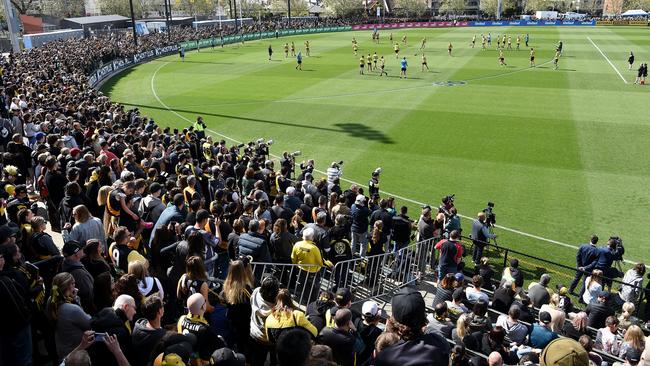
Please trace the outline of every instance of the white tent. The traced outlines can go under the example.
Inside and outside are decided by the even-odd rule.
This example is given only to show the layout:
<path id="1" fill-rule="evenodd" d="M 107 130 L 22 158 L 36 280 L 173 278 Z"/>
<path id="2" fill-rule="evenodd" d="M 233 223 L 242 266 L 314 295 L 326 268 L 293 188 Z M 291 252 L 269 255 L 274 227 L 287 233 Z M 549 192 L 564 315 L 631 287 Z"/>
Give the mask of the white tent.
<path id="1" fill-rule="evenodd" d="M 635 17 L 638 16 L 646 16 L 649 14 L 643 10 L 639 9 L 635 9 L 637 10 L 629 10 L 621 14 L 621 16 Z"/>

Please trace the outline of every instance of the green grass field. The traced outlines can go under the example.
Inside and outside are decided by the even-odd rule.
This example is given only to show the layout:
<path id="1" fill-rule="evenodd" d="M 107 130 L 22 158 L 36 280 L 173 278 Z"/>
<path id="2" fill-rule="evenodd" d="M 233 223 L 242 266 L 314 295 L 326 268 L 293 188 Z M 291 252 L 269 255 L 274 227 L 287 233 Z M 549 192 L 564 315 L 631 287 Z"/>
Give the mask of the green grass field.
<path id="1" fill-rule="evenodd" d="M 331 161 L 345 160 L 344 178 L 367 185 L 372 169 L 382 166 L 381 191 L 408 199 L 411 217 L 417 218 L 419 202 L 438 205 L 441 197 L 454 192 L 460 213 L 473 217 L 490 201 L 496 202 L 497 224 L 574 246 L 586 241 L 590 234 L 622 236 L 629 260 L 650 262 L 647 249 L 650 227 L 645 220 L 650 203 L 650 163 L 650 119 L 648 115 L 650 88 L 632 85 L 637 72 L 627 70 L 627 55 L 633 50 L 639 63 L 650 61 L 650 28 L 529 28 L 515 27 L 400 30 L 394 32 L 395 40 L 407 33 L 409 46 L 401 48 L 409 63 L 408 79 L 399 79 L 399 66 L 388 40 L 388 31 L 382 32 L 380 45 L 371 42 L 370 32 L 345 32 L 274 39 L 188 53 L 183 63 L 176 54 L 135 67 L 105 84 L 104 89 L 115 101 L 140 108 L 160 124 L 183 128 L 201 114 L 212 131 L 243 142 L 263 137 L 276 141 L 271 152 L 278 155 L 285 150 L 302 150 L 304 159 L 315 158 L 318 170 L 325 170 Z M 576 249 L 497 228 L 500 244 L 573 266 Z M 530 45 L 536 49 L 537 69 L 528 68 L 528 49 L 505 51 L 506 68 L 498 66 L 494 37 L 505 32 L 513 37 L 513 49 L 516 34 L 530 33 Z M 386 57 L 389 77 L 379 77 L 376 71 L 364 76 L 358 75 L 358 58 L 352 54 L 351 37 L 358 39 L 360 53 L 376 52 Z M 282 44 L 293 41 L 300 50 L 306 39 L 310 40 L 312 57 L 305 57 L 302 72 L 295 70 L 295 59 L 284 59 Z M 426 35 L 429 72 L 420 72 L 420 39 Z M 565 51 L 557 71 L 550 64 L 557 41 L 564 41 Z M 493 46 L 487 51 L 480 50 L 480 33 L 492 32 Z M 434 86 L 435 82 L 467 81 L 463 86 Z M 274 50 L 273 61 L 268 61 L 267 48 L 271 43 Z M 449 41 L 454 45 L 453 58 L 446 55 Z M 627 82 L 627 85 L 596 47 L 600 49 Z M 478 39 L 475 49 L 468 47 L 474 33 Z"/>

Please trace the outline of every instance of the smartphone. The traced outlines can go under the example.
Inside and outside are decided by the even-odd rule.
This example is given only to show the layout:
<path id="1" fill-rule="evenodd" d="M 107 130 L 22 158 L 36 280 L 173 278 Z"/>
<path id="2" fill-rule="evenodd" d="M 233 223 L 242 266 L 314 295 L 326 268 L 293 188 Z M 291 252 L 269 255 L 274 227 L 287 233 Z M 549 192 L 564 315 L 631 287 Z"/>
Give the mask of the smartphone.
<path id="1" fill-rule="evenodd" d="M 94 336 L 94 341 L 97 342 L 104 342 L 107 336 L 107 333 L 95 333 Z"/>

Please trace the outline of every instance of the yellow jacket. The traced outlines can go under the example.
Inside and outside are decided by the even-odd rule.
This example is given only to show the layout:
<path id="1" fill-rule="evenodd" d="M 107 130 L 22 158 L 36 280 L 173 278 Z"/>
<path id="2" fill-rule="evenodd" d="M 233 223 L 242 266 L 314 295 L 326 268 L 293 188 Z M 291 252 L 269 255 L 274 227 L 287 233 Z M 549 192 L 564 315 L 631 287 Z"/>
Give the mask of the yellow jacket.
<path id="1" fill-rule="evenodd" d="M 292 264 L 305 265 L 307 266 L 299 266 L 302 270 L 314 273 L 319 271 L 322 266 L 324 265 L 320 250 L 313 242 L 304 240 L 294 244 L 291 255 Z"/>
<path id="2" fill-rule="evenodd" d="M 279 334 L 279 330 L 297 327 L 301 327 L 311 333 L 313 337 L 316 337 L 318 332 L 316 328 L 306 317 L 304 313 L 298 310 L 294 310 L 292 313 L 282 312 L 272 312 L 267 318 L 265 322 L 265 332 L 267 339 L 273 343 L 275 343 Z"/>

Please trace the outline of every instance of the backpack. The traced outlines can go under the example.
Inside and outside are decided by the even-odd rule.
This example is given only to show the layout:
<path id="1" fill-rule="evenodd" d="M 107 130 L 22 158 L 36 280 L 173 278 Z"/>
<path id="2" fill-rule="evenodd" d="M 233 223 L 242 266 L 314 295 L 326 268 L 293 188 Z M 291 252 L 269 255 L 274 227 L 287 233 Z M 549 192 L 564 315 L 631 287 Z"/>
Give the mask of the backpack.
<path id="1" fill-rule="evenodd" d="M 49 196 L 49 191 L 45 183 L 45 176 L 46 170 L 44 167 L 37 179 L 37 188 L 42 198 L 48 198 Z"/>
<path id="2" fill-rule="evenodd" d="M 576 341 L 570 338 L 557 338 L 549 343 L 542 352 L 540 356 L 540 366 L 589 366 L 589 357 L 587 351 Z"/>

